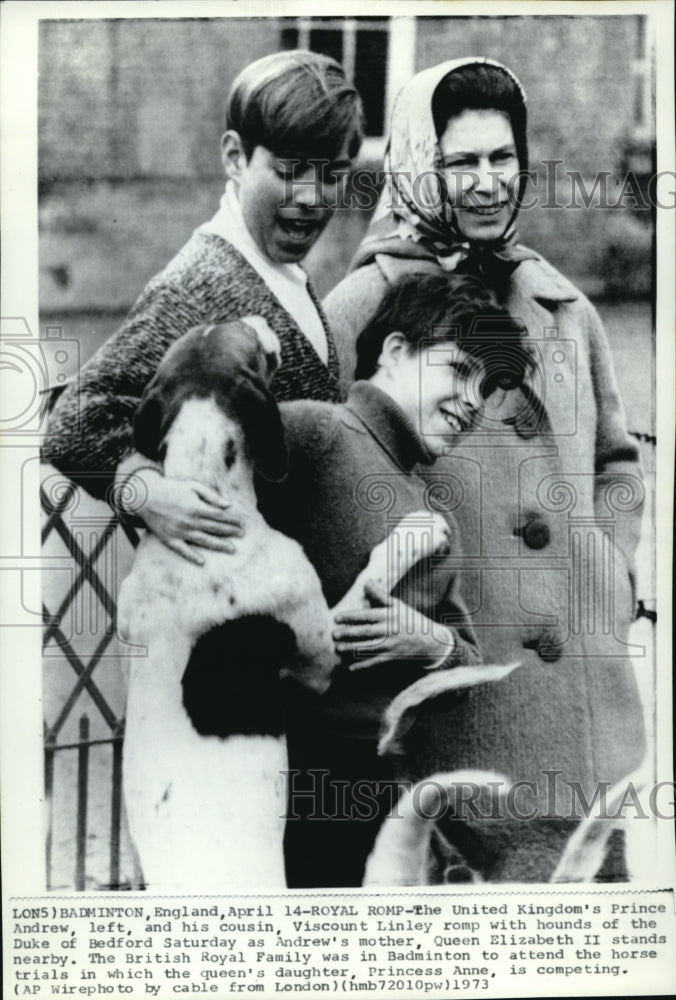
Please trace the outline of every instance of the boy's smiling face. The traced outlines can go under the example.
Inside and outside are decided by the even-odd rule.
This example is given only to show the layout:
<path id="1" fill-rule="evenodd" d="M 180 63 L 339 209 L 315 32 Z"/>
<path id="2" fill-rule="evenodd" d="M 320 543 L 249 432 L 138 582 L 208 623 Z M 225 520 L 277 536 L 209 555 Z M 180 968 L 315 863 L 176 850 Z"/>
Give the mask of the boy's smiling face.
<path id="1" fill-rule="evenodd" d="M 346 144 L 337 158 L 322 171 L 311 164 L 291 166 L 292 157 L 285 161 L 263 146 L 256 146 L 247 160 L 236 132 L 227 132 L 223 139 L 223 158 L 226 174 L 236 185 L 238 200 L 247 229 L 260 251 L 274 263 L 293 263 L 301 261 L 308 253 L 328 224 L 337 203 L 340 191 L 339 186 L 350 165 Z"/>
<path id="2" fill-rule="evenodd" d="M 373 378 L 374 383 L 389 394 L 407 415 L 433 455 L 439 457 L 453 445 L 462 433 L 472 428 L 483 410 L 484 402 L 481 390 L 485 376 L 485 367 L 482 362 L 470 355 L 454 341 L 439 341 L 422 345 L 420 350 L 411 350 L 402 334 L 392 333 L 385 340 L 377 373 Z"/>

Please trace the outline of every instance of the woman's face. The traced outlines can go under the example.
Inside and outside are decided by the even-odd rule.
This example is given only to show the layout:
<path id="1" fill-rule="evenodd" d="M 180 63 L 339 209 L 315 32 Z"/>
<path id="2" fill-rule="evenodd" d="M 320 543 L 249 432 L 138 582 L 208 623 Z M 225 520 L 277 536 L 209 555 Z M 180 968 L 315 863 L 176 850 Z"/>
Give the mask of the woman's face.
<path id="1" fill-rule="evenodd" d="M 503 112 L 490 109 L 467 110 L 449 120 L 445 130 L 439 141 L 449 200 L 459 229 L 466 238 L 475 241 L 492 241 L 502 237 L 514 210 L 514 180 L 520 168 L 511 123 Z"/>

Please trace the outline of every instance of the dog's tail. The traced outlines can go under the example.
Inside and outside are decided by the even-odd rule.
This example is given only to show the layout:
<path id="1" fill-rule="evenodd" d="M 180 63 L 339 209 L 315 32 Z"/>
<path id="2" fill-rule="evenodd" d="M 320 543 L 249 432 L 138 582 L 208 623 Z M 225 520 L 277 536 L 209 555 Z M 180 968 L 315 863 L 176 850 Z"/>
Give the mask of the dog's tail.
<path id="1" fill-rule="evenodd" d="M 493 772 L 469 770 L 434 774 L 406 789 L 380 828 L 374 847 L 367 861 L 363 886 L 408 886 L 429 884 L 429 869 L 431 854 L 431 838 L 437 822 L 450 816 L 462 818 L 463 804 L 475 801 L 487 792 L 493 796 L 508 787 L 508 779 L 503 775 Z"/>
<path id="2" fill-rule="evenodd" d="M 645 793 L 649 785 L 648 768 L 643 766 L 612 786 L 600 803 L 596 815 L 585 816 L 567 842 L 559 862 L 551 878 L 551 882 L 556 883 L 592 881 L 602 866 L 610 836 L 617 830 L 624 831 L 628 873 L 630 878 L 650 877 L 651 866 L 654 862 L 654 851 L 655 821 L 641 806 L 641 801 L 645 802 Z"/>
<path id="3" fill-rule="evenodd" d="M 402 753 L 402 740 L 414 723 L 417 716 L 417 710 L 423 703 L 452 692 L 460 692 L 479 685 L 499 681 L 507 677 L 512 671 L 521 666 L 517 661 L 509 664 L 471 666 L 433 672 L 410 685 L 394 698 L 385 712 L 382 723 L 378 751 L 380 755 Z"/>

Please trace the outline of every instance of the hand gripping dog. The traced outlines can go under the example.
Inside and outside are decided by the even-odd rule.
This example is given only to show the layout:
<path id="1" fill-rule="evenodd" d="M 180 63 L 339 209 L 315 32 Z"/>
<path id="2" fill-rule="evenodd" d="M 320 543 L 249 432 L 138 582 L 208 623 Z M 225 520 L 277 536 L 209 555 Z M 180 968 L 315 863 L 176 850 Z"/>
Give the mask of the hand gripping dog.
<path id="1" fill-rule="evenodd" d="M 124 791 L 130 831 L 149 888 L 198 891 L 284 886 L 283 832 L 285 807 L 283 773 L 287 768 L 280 676 L 288 672 L 311 689 L 325 691 L 338 661 L 331 636 L 335 611 L 367 605 L 363 584 L 371 579 L 389 591 L 417 560 L 448 548 L 447 525 L 442 516 L 419 511 L 407 518 L 372 552 L 369 563 L 337 607 L 329 612 L 318 577 L 299 544 L 269 527 L 257 509 L 253 471 L 273 480 L 284 477 L 286 461 L 282 421 L 267 386 L 279 362 L 279 346 L 274 334 L 259 317 L 196 328 L 184 336 L 168 352 L 143 397 L 135 424 L 135 455 L 121 465 L 120 474 L 131 473 L 151 460 L 166 476 L 199 481 L 229 498 L 245 529 L 232 554 L 203 549 L 204 565 L 190 563 L 147 532 L 138 548 L 131 573 L 122 585 L 119 601 L 119 630 L 126 642 L 139 645 L 139 655 L 129 657 L 127 716 L 124 755 Z"/>

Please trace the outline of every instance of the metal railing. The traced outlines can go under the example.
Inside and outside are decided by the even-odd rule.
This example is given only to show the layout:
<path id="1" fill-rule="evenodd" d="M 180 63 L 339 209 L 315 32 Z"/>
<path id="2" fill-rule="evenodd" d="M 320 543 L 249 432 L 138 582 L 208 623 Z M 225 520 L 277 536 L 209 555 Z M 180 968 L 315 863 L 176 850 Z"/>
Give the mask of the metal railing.
<path id="1" fill-rule="evenodd" d="M 82 497 L 77 487 L 62 477 L 50 473 L 39 491 L 43 518 L 41 540 L 44 551 L 58 543 L 72 558 L 73 573 L 54 610 L 48 604 L 60 588 L 43 584 L 44 654 L 45 688 L 54 688 L 48 701 L 53 705 L 53 717 L 44 723 L 45 794 L 49 809 L 46 849 L 47 888 L 104 889 L 132 888 L 140 883 L 140 874 L 125 828 L 122 795 L 122 760 L 124 733 L 124 701 L 122 685 L 111 683 L 111 672 L 121 681 L 121 654 L 115 632 L 116 596 L 119 579 L 119 544 L 124 534 L 130 549 L 139 541 L 132 529 L 122 526 L 107 506 Z M 55 859 L 55 828 L 59 828 L 62 841 L 73 850 L 72 869 L 61 859 Z M 110 783 L 107 789 L 93 786 L 92 763 L 97 762 L 97 778 Z M 124 843 L 127 857 L 124 873 L 121 869 L 121 852 Z M 89 864 L 93 838 L 97 863 Z M 114 691 L 106 695 L 99 677 Z M 91 797 L 100 803 L 92 815 Z M 86 698 L 88 710 L 76 712 Z M 71 668 L 70 679 L 63 669 L 65 663 Z M 107 808 L 101 809 L 101 798 L 108 799 Z M 103 830 L 100 812 L 108 817 Z M 108 857 L 105 872 L 102 863 L 103 853 Z"/>

